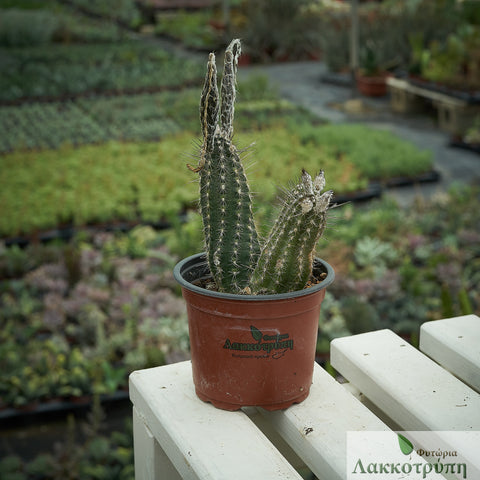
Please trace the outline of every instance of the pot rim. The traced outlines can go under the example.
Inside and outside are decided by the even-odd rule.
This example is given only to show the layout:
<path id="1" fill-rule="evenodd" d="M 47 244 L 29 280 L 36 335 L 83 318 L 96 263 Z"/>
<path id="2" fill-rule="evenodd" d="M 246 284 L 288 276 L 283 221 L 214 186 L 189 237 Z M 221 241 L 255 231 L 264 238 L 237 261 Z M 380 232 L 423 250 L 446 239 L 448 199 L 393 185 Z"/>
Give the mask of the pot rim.
<path id="1" fill-rule="evenodd" d="M 173 272 L 174 277 L 181 287 L 201 295 L 219 298 L 227 300 L 262 301 L 269 301 L 294 298 L 300 297 L 312 294 L 326 288 L 334 281 L 335 275 L 333 268 L 324 260 L 315 256 L 315 262 L 320 265 L 326 270 L 327 276 L 324 280 L 308 288 L 291 292 L 275 294 L 259 295 L 248 295 L 234 294 L 208 290 L 193 284 L 184 278 L 184 273 L 190 271 L 196 267 L 204 268 L 203 272 L 208 271 L 208 266 L 205 252 L 195 254 L 183 259 L 175 265 Z"/>

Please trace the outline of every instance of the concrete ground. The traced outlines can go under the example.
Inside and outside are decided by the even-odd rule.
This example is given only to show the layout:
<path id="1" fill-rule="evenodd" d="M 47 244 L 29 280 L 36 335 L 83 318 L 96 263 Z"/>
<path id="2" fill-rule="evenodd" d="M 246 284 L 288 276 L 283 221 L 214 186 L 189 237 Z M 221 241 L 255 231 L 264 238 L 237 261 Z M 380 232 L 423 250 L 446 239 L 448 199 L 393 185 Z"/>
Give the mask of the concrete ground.
<path id="1" fill-rule="evenodd" d="M 410 141 L 422 149 L 427 149 L 433 152 L 434 167 L 441 175 L 440 182 L 419 184 L 412 187 L 389 188 L 387 194 L 394 196 L 401 205 L 408 206 L 417 195 L 428 197 L 437 192 L 444 192 L 453 182 L 480 183 L 480 154 L 449 146 L 449 135 L 439 130 L 435 123 L 434 115 L 410 115 L 398 114 L 391 111 L 388 96 L 375 99 L 360 96 L 351 86 L 335 84 L 325 80 L 328 75 L 325 65 L 320 62 L 296 62 L 243 67 L 239 68 L 238 80 L 253 75 L 266 75 L 282 97 L 308 109 L 313 113 L 331 122 L 361 122 L 373 127 L 390 130 L 400 137 Z M 388 162 L 388 152 L 384 153 Z"/>

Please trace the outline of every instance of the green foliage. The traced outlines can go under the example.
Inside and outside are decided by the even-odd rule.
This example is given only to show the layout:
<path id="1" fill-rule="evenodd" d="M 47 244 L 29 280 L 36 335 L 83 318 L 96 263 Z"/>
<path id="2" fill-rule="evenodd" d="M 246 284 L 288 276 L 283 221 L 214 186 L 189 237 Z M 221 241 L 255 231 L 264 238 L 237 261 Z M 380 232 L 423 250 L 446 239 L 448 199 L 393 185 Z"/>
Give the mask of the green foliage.
<path id="1" fill-rule="evenodd" d="M 4 207 L 5 214 L 0 219 L 0 232 L 4 235 L 13 235 L 53 227 L 60 222 L 71 222 L 77 226 L 92 222 L 101 222 L 114 219 L 151 221 L 156 222 L 180 210 L 184 205 L 194 202 L 196 190 L 192 184 L 188 189 L 184 185 L 189 183 L 188 173 L 175 168 L 175 175 L 170 174 L 171 166 L 167 159 L 180 157 L 188 148 L 190 138 L 176 137 L 160 144 L 122 144 L 113 142 L 97 147 L 92 146 L 79 149 L 65 147 L 61 150 L 27 154 L 12 154 L 0 159 L 1 168 L 0 183 L 5 186 L 0 193 L 0 201 Z"/>
<path id="2" fill-rule="evenodd" d="M 97 0 L 94 2 L 87 0 L 70 0 L 73 5 L 90 14 L 97 15 L 105 18 L 117 20 L 124 25 L 131 28 L 137 28 L 141 23 L 141 16 L 134 0 Z"/>
<path id="3" fill-rule="evenodd" d="M 413 177 L 421 173 L 428 171 L 432 168 L 432 156 L 430 151 L 420 150 L 410 142 L 399 138 L 389 131 L 371 128 L 358 124 L 325 125 L 320 127 L 309 127 L 303 124 L 296 127 L 299 137 L 306 143 L 312 143 L 323 148 L 327 153 L 334 154 L 341 161 L 345 158 L 355 166 L 361 174 L 371 180 L 385 180 L 397 176 Z"/>
<path id="4" fill-rule="evenodd" d="M 0 192 L 0 202 L 5 206 L 4 213 L 0 218 L 0 235 L 9 236 L 53 227 L 60 222 L 70 222 L 76 225 L 115 220 L 139 220 L 154 222 L 179 213 L 187 206 L 195 204 L 195 186 L 189 180 L 188 173 L 171 164 L 169 159 L 186 157 L 191 148 L 190 135 L 165 137 L 159 144 L 111 142 L 97 146 L 88 146 L 75 149 L 66 145 L 57 151 L 14 153 L 0 158 L 0 182 L 5 186 Z M 426 171 L 431 167 L 430 153 L 417 151 L 412 145 L 385 132 L 354 125 L 325 125 L 295 129 L 278 126 L 260 131 L 239 133 L 235 136 L 241 149 L 256 143 L 243 154 L 251 157 L 253 165 L 250 174 L 252 189 L 256 193 L 258 208 L 273 202 L 278 195 L 278 185 L 287 184 L 298 175 L 298 165 L 313 173 L 322 169 L 329 172 L 329 184 L 338 194 L 365 189 L 369 181 L 381 175 L 383 179 L 402 174 L 407 176 Z M 98 114 L 105 119 L 95 125 L 115 125 L 114 120 L 109 124 L 106 114 Z M 365 234 L 374 228 L 372 223 L 365 222 Z M 7 114 L 11 107 L 4 107 L 4 119 L 12 118 Z M 92 124 L 91 131 L 101 136 L 101 127 L 96 131 Z M 375 215 L 379 217 L 387 212 L 381 208 Z M 386 228 L 392 223 L 388 220 L 381 228 Z M 139 118 L 132 114 L 132 123 Z M 51 105 L 52 113 L 58 108 Z M 389 219 L 378 218 L 382 223 Z M 390 153 L 385 159 L 385 151 Z M 255 164 L 257 158 L 263 160 Z"/>
<path id="5" fill-rule="evenodd" d="M 367 210 L 357 208 L 353 205 L 347 205 L 335 212 L 336 218 L 335 223 L 335 227 L 329 231 L 330 242 L 341 241 L 349 245 L 355 245 L 358 240 L 366 236 L 375 236 L 382 240 L 390 241 L 390 239 L 401 238 L 403 233 L 415 227 L 410 223 L 411 219 L 403 214 L 394 200 L 387 197 L 377 201 L 372 202 Z M 355 221 L 351 220 L 355 217 Z"/>
<path id="6" fill-rule="evenodd" d="M 385 0 L 381 2 L 364 2 L 359 4 L 360 30 L 360 46 L 372 42 L 375 46 L 375 64 L 397 68 L 408 70 L 416 60 L 412 56 L 412 49 L 408 40 L 408 36 L 420 36 L 425 47 L 433 41 L 440 41 L 448 36 L 459 25 L 461 6 L 458 2 L 423 0 Z M 333 2 L 313 2 L 308 10 L 311 17 L 315 20 L 319 39 L 322 46 L 323 59 L 331 71 L 340 72 L 349 68 L 349 40 L 351 17 L 349 6 Z"/>
<path id="7" fill-rule="evenodd" d="M 55 263 L 45 263 L 21 276 L 22 280 L 2 281 L 0 287 L 0 403 L 20 407 L 58 397 L 67 398 L 94 394 L 109 394 L 125 386 L 128 374 L 134 369 L 163 365 L 171 352 L 184 352 L 189 349 L 188 330 L 183 303 L 171 292 L 167 272 L 171 271 L 175 262 L 162 245 L 162 239 L 150 227 L 137 227 L 127 234 L 115 236 L 103 233 L 87 241 L 79 239 L 66 246 L 56 246 L 57 252 Z M 64 251 L 74 247 L 76 282 L 68 281 L 71 275 L 68 257 Z M 109 262 L 118 274 L 108 277 L 105 271 L 105 262 Z M 34 251 L 30 246 L 24 253 L 28 256 Z M 123 238 L 128 248 L 123 251 Z M 38 262 L 34 257 L 32 266 Z"/>
<path id="8" fill-rule="evenodd" d="M 480 86 L 478 79 L 478 59 L 476 55 L 480 47 L 480 26 L 462 25 L 456 31 L 449 34 L 445 39 L 433 41 L 429 44 L 427 49 L 423 52 L 421 68 L 421 73 L 423 77 L 429 80 L 442 83 L 459 88 L 466 89 L 478 89 Z"/>
<path id="9" fill-rule="evenodd" d="M 57 13 L 58 22 L 58 26 L 54 34 L 53 40 L 57 43 L 95 43 L 120 42 L 126 40 L 128 36 L 125 31 L 114 20 L 93 18 L 73 11 L 67 8 L 63 8 Z"/>
<path id="10" fill-rule="evenodd" d="M 348 297 L 342 301 L 342 306 L 341 311 L 344 318 L 346 326 L 352 335 L 363 333 L 375 330 L 378 328 L 378 322 L 379 320 L 377 311 L 372 305 L 357 297 Z"/>
<path id="11" fill-rule="evenodd" d="M 169 251 L 180 258 L 184 258 L 204 250 L 204 242 L 202 232 L 202 220 L 200 215 L 196 212 L 190 211 L 183 222 L 176 214 L 170 219 L 171 228 L 166 231 L 163 235 L 165 239 L 165 243 Z"/>
<path id="12" fill-rule="evenodd" d="M 62 479 L 77 480 L 134 480 L 134 468 L 133 435 L 131 420 L 125 421 L 125 427 L 120 431 L 104 433 L 101 423 L 97 417 L 103 418 L 104 414 L 100 408 L 96 414 L 94 407 L 87 421 L 82 423 L 82 441 L 76 440 L 81 432 L 73 418 L 69 417 L 68 430 L 66 436 L 51 453 L 40 453 L 28 462 L 15 455 L 10 455 L 0 460 L 0 470 L 2 474 L 2 480 L 32 480 L 47 479 L 58 480 Z"/>
<path id="13" fill-rule="evenodd" d="M 252 145 L 251 149 L 247 150 L 247 162 L 251 157 L 252 163 L 250 177 L 253 191 L 257 193 L 259 203 L 274 201 L 278 194 L 280 185 L 287 185 L 299 176 L 299 167 L 312 172 L 317 172 L 322 169 L 328 173 L 329 186 L 337 193 L 342 193 L 361 190 L 367 186 L 368 178 L 362 175 L 347 157 L 340 160 L 327 148 L 322 148 L 321 143 L 305 141 L 298 131 L 281 127 L 270 129 L 243 135 L 237 134 L 238 143 L 241 147 Z M 323 126 L 310 128 L 311 133 L 316 137 L 322 136 Z M 259 158 L 262 162 L 256 162 Z"/>
<path id="14" fill-rule="evenodd" d="M 20 106 L 14 106 L 0 107 L 0 124 L 4 134 L 0 142 L 0 149 L 1 153 L 25 149 L 39 149 L 58 148 L 64 145 L 77 145 L 88 143 L 104 142 L 110 138 L 108 126 L 104 126 L 82 110 L 73 102 L 38 104 L 24 104 Z"/>
<path id="15" fill-rule="evenodd" d="M 156 20 L 155 32 L 159 35 L 166 35 L 182 42 L 182 44 L 188 47 L 198 48 L 211 50 L 219 46 L 220 36 L 211 26 L 209 21 L 212 17 L 212 13 L 208 10 L 204 10 L 196 12 L 179 10 L 180 11 L 158 14 Z"/>
<path id="16" fill-rule="evenodd" d="M 28 48 L 20 48 L 0 49 L 3 63 L 8 74 L 0 77 L 0 100 L 5 102 L 24 98 L 55 97 L 87 93 L 115 92 L 115 93 L 157 89 L 185 84 L 200 79 L 202 75 L 201 65 L 193 60 L 179 58 L 158 47 L 154 48 L 146 42 L 134 41 L 108 44 L 74 44 L 70 45 L 58 44 Z"/>
<path id="17" fill-rule="evenodd" d="M 247 0 L 243 9 L 245 17 L 249 20 L 238 34 L 243 40 L 247 51 L 255 61 L 265 61 L 283 59 L 287 58 L 296 60 L 308 57 L 310 53 L 316 53 L 318 49 L 318 26 L 308 11 L 310 0 Z"/>
<path id="18" fill-rule="evenodd" d="M 415 336 L 424 321 L 479 312 L 480 300 L 476 287 L 480 277 L 480 264 L 477 260 L 480 237 L 478 233 L 479 213 L 477 207 L 479 191 L 477 187 L 462 187 L 434 197 L 430 202 L 419 202 L 406 211 L 391 201 L 374 202 L 365 208 L 349 206 L 339 211 L 335 227 L 329 231 L 329 244 L 323 247 L 325 258 L 329 258 L 337 274 L 336 281 L 329 293 L 337 299 L 337 304 L 327 301 L 322 307 L 322 324 L 326 327 L 322 338 L 328 337 L 329 325 L 342 325 L 342 321 L 347 323 L 349 332 L 361 328 L 360 313 L 367 310 L 364 305 L 358 306 L 359 319 L 355 320 L 355 308 L 345 307 L 346 298 L 353 298 L 352 303 L 361 302 L 373 307 L 374 311 L 364 315 L 375 320 L 376 328 L 390 328 L 399 333 Z M 344 259 L 335 255 L 341 241 L 355 245 L 354 263 L 349 261 L 345 270 Z M 345 314 L 353 312 L 349 321 Z"/>
<path id="19" fill-rule="evenodd" d="M 69 101 L 45 103 L 27 103 L 17 106 L 0 106 L 0 127 L 4 133 L 0 139 L 0 154 L 16 150 L 58 148 L 64 145 L 78 145 L 105 142 L 109 140 L 134 141 L 156 141 L 184 130 L 198 131 L 198 119 L 195 113 L 198 92 L 192 89 L 186 89 L 179 92 L 169 91 L 151 94 L 124 96 L 81 98 Z M 308 114 L 288 102 L 273 98 L 262 101 L 256 100 L 248 90 L 252 87 L 240 85 L 241 89 L 246 92 L 246 100 L 239 103 L 237 110 L 237 123 L 240 130 L 249 131 L 284 125 L 296 118 L 300 119 L 304 122 L 313 121 Z"/>
<path id="20" fill-rule="evenodd" d="M 11 8 L 13 9 L 0 10 L 0 46 L 5 47 L 23 47 L 48 44 L 53 40 L 53 36 L 58 27 L 58 18 L 46 11 L 38 10 L 24 10 Z"/>
<path id="21" fill-rule="evenodd" d="M 395 267 L 399 256 L 393 245 L 387 242 L 383 242 L 376 238 L 372 238 L 367 236 L 359 239 L 356 244 L 354 255 L 355 261 L 358 266 L 363 269 L 367 269 L 374 277 L 379 278 L 384 274 L 387 268 Z"/>

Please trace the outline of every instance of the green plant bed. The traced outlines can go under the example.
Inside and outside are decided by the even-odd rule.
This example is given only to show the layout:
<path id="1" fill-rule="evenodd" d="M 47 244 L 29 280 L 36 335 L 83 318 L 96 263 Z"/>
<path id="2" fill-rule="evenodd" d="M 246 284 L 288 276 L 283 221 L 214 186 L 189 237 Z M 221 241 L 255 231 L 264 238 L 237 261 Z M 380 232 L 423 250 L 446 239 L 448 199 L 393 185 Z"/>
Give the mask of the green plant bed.
<path id="1" fill-rule="evenodd" d="M 165 35 L 181 42 L 186 46 L 191 48 L 210 51 L 219 47 L 222 43 L 222 38 L 221 33 L 217 32 L 209 23 L 212 18 L 212 14 L 209 10 L 196 12 L 178 11 L 158 14 L 156 20 L 155 33 L 158 35 Z"/>
<path id="2" fill-rule="evenodd" d="M 195 152 L 189 133 L 169 137 L 158 143 L 127 143 L 111 142 L 102 145 L 77 148 L 66 146 L 57 151 L 13 153 L 0 158 L 0 183 L 5 186 L 0 192 L 0 202 L 5 208 L 0 220 L 0 237 L 13 236 L 53 228 L 60 224 L 76 225 L 120 221 L 138 221 L 155 222 L 177 215 L 187 207 L 195 205 L 196 188 L 184 164 L 190 161 L 188 155 Z M 251 132 L 240 132 L 237 136 L 238 145 L 252 158 L 251 177 L 253 190 L 257 192 L 257 208 L 274 203 L 279 192 L 278 185 L 286 182 L 297 174 L 299 166 L 313 171 L 323 169 L 329 173 L 329 183 L 338 195 L 365 189 L 370 181 L 380 176 L 384 180 L 401 172 L 407 175 L 431 167 L 429 155 L 418 151 L 387 133 L 360 126 L 319 126 L 296 130 L 279 126 Z M 330 143 L 333 136 L 343 148 L 341 152 Z M 260 166 L 255 164 L 255 156 L 265 159 Z M 379 140 L 365 142 L 362 138 Z M 370 168 L 372 163 L 378 165 L 376 169 Z"/>
<path id="3" fill-rule="evenodd" d="M 313 128 L 307 125 L 294 125 L 295 130 L 304 143 L 320 146 L 335 154 L 340 162 L 347 158 L 369 181 L 384 181 L 396 177 L 408 177 L 412 178 L 429 171 L 433 168 L 432 153 L 427 150 L 421 150 L 412 143 L 403 140 L 386 130 L 375 129 L 358 124 L 326 125 L 319 128 Z"/>
<path id="4" fill-rule="evenodd" d="M 0 247 L 0 399 L 9 406 L 20 407 L 53 398 L 110 393 L 125 385 L 128 373 L 134 369 L 150 367 L 173 361 L 188 350 L 187 327 L 183 301 L 179 297 L 170 273 L 177 258 L 170 252 L 183 256 L 201 248 L 201 227 L 198 216 L 192 213 L 187 222 L 171 231 L 159 233 L 148 227 L 138 227 L 127 234 L 98 233 L 90 236 L 82 234 L 69 244 L 31 245 L 25 249 Z M 378 328 L 390 328 L 403 335 L 417 335 L 420 324 L 428 320 L 473 313 L 480 314 L 480 298 L 478 288 L 480 280 L 479 187 L 453 190 L 404 210 L 388 199 L 363 207 L 347 205 L 337 209 L 318 248 L 318 253 L 328 258 L 336 272 L 336 281 L 327 294 L 322 311 L 320 345 L 338 336 Z"/>
<path id="5" fill-rule="evenodd" d="M 336 272 L 336 282 L 329 290 L 322 306 L 322 321 L 321 338 L 324 343 L 335 337 L 383 328 L 389 328 L 413 340 L 418 337 L 420 325 L 426 321 L 475 313 L 480 315 L 480 298 L 477 286 L 480 279 L 480 236 L 478 229 L 480 214 L 476 205 L 480 198 L 480 191 L 478 187 L 458 187 L 435 197 L 430 202 L 423 201 L 404 211 L 391 200 L 387 199 L 362 208 L 349 205 L 338 210 L 335 227 L 330 230 L 328 244 L 322 246 L 322 254 L 329 259 Z"/>
<path id="6" fill-rule="evenodd" d="M 40 445 L 29 445 L 29 450 L 34 450 L 35 454 L 32 459 L 22 450 L 14 454 L 7 450 L 0 460 L 0 470 L 2 474 L 2 480 L 27 480 L 56 479 L 85 480 L 90 479 L 133 480 L 135 475 L 134 466 L 133 434 L 132 423 L 130 416 L 124 419 L 123 425 L 116 426 L 114 431 L 109 431 L 106 414 L 96 402 L 85 420 L 79 422 L 73 417 L 69 417 L 60 434 L 54 444 L 50 445 L 47 438 L 37 438 L 35 443 Z"/>
<path id="7" fill-rule="evenodd" d="M 45 246 L 33 245 L 23 251 L 15 247 L 0 249 L 0 405 L 18 408 L 23 408 L 52 400 L 70 401 L 83 396 L 111 394 L 126 386 L 129 372 L 137 369 L 160 365 L 172 360 L 172 355 L 185 355 L 188 350 L 187 322 L 183 302 L 175 293 L 170 276 L 175 260 L 163 246 L 163 239 L 149 227 L 139 227 L 124 235 L 102 233 L 91 236 L 79 236 L 70 244 Z"/>
<path id="8" fill-rule="evenodd" d="M 0 78 L 0 102 L 12 102 L 27 98 L 54 98 L 84 94 L 88 92 L 108 92 L 117 93 L 159 89 L 169 87 L 177 88 L 199 81 L 203 76 L 201 65 L 195 61 L 178 58 L 155 45 L 134 41 L 116 44 L 66 45 L 51 45 L 28 48 L 0 49 L 0 55 L 6 74 Z"/>
<path id="9" fill-rule="evenodd" d="M 16 150 L 58 148 L 64 144 L 78 145 L 104 142 L 108 140 L 137 141 L 155 141 L 184 130 L 195 132 L 199 127 L 198 115 L 196 115 L 198 92 L 194 89 L 187 88 L 179 90 L 170 90 L 148 94 L 82 97 L 62 102 L 37 102 L 18 105 L 0 106 L 0 130 L 4 133 L 0 138 L 0 153 L 12 152 Z M 268 90 L 268 83 L 265 77 L 255 77 L 255 79 L 239 83 L 239 94 L 240 100 L 236 113 L 239 130 L 253 130 L 264 129 L 273 125 L 285 125 L 293 121 L 318 124 L 319 120 L 301 108 L 278 98 L 278 95 Z"/>
<path id="10" fill-rule="evenodd" d="M 182 155 L 190 150 L 190 136 L 182 135 L 161 143 L 126 143 L 112 142 L 97 146 L 88 146 L 76 149 L 66 146 L 59 150 L 27 153 L 14 153 L 0 158 L 1 171 L 0 182 L 3 186 L 0 197 L 5 213 L 0 220 L 0 231 L 3 236 L 30 233 L 36 230 L 45 230 L 64 223 L 76 225 L 127 220 L 158 221 L 172 214 L 178 214 L 185 206 L 195 201 L 195 186 L 191 185 L 187 169 L 180 168 Z M 171 163 L 172 158 L 178 159 L 175 164 Z"/>
<path id="11" fill-rule="evenodd" d="M 88 0 L 69 0 L 69 3 L 81 11 L 96 17 L 112 19 L 118 22 L 122 25 L 129 28 L 138 28 L 142 20 L 141 15 L 134 0 L 103 0 L 92 2 Z"/>
<path id="12" fill-rule="evenodd" d="M 75 43 L 116 42 L 127 39 L 127 33 L 112 20 L 93 18 L 81 14 L 69 5 L 52 0 L 48 2 L 0 2 L 0 46 L 17 47 L 56 43 Z"/>
<path id="13" fill-rule="evenodd" d="M 107 141 L 111 136 L 109 125 L 100 123 L 82 110 L 75 102 L 56 102 L 43 104 L 39 103 L 0 107 L 0 127 L 3 133 L 0 139 L 0 153 L 12 152 L 16 150 L 43 149 L 55 149 L 65 144 L 76 145 L 87 143 L 97 143 Z"/>

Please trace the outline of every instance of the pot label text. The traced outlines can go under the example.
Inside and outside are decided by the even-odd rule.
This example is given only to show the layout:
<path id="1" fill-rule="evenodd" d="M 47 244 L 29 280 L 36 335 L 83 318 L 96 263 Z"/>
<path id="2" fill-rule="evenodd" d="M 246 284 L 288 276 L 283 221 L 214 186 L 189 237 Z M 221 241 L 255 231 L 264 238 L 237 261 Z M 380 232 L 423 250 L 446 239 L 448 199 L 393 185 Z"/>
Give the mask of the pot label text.
<path id="1" fill-rule="evenodd" d="M 294 346 L 294 340 L 290 339 L 288 333 L 273 335 L 264 335 L 259 329 L 252 325 L 250 329 L 251 334 L 255 342 L 250 343 L 234 342 L 227 338 L 223 346 L 224 349 L 245 352 L 252 352 L 252 355 L 233 355 L 244 358 L 270 358 L 277 359 L 281 357 L 289 350 L 293 350 Z M 260 355 L 254 355 L 256 351 Z"/>

